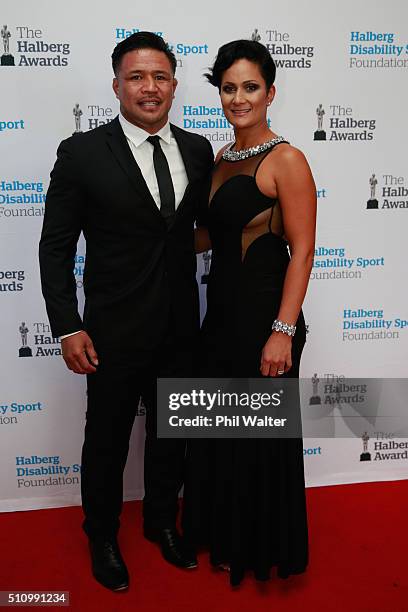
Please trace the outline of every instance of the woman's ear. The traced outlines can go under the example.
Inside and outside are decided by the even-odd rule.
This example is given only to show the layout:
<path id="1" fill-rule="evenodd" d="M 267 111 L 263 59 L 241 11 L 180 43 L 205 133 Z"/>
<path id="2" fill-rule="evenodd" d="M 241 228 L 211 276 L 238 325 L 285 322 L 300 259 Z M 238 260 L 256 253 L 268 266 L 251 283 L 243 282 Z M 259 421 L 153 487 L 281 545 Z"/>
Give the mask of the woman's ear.
<path id="1" fill-rule="evenodd" d="M 268 93 L 267 94 L 267 105 L 270 106 L 275 96 L 276 90 L 274 85 L 272 85 L 269 89 Z"/>

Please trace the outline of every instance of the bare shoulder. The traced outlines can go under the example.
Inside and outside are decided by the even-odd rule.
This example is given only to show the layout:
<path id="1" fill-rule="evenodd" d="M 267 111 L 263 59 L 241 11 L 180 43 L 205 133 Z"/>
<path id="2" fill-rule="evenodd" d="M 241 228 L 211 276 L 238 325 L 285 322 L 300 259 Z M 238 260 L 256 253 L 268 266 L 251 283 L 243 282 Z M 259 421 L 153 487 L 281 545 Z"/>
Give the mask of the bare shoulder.
<path id="1" fill-rule="evenodd" d="M 308 183 L 313 181 L 311 170 L 306 158 L 302 151 L 295 147 L 287 143 L 283 143 L 276 148 L 276 156 L 274 156 L 274 171 L 276 180 L 279 182 L 288 180 L 296 182 Z"/>
<path id="2" fill-rule="evenodd" d="M 288 143 L 283 142 L 274 148 L 270 155 L 266 156 L 262 164 L 260 172 L 258 174 L 258 181 L 264 191 L 267 187 L 273 177 L 275 184 L 275 190 L 278 190 L 279 185 L 298 182 L 310 181 L 311 175 L 311 171 L 305 156 L 300 150 Z"/>
<path id="3" fill-rule="evenodd" d="M 293 146 L 288 143 L 283 143 L 276 147 L 275 152 L 275 163 L 279 163 L 282 167 L 300 167 L 308 164 L 305 156 L 301 150 Z"/>

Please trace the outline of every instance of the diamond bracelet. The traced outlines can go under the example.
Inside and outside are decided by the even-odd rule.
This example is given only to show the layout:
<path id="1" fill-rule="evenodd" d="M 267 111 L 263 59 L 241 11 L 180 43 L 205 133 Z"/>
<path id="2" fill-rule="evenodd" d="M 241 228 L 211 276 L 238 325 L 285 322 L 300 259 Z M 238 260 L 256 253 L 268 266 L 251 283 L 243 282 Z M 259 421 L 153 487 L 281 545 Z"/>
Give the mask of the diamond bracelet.
<path id="1" fill-rule="evenodd" d="M 294 336 L 296 331 L 296 327 L 297 326 L 288 324 L 276 319 L 273 323 L 272 327 L 272 331 L 275 331 L 284 333 L 288 335 L 289 336 Z"/>

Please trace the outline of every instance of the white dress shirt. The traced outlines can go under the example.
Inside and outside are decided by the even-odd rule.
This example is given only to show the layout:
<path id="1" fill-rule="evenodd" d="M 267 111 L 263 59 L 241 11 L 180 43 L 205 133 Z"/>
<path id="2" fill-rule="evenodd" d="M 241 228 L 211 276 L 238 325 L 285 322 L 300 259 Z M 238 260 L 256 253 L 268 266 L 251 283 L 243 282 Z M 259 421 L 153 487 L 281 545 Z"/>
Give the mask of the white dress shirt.
<path id="1" fill-rule="evenodd" d="M 153 153 L 154 147 L 147 139 L 151 134 L 131 123 L 125 119 L 121 113 L 119 113 L 119 121 L 125 135 L 131 151 L 140 169 L 152 196 L 159 209 L 160 209 L 160 198 L 157 180 L 154 168 L 153 159 Z M 168 162 L 174 188 L 175 196 L 175 207 L 177 208 L 181 201 L 188 183 L 188 180 L 183 160 L 175 138 L 171 131 L 169 120 L 155 135 L 160 136 L 160 144 Z M 79 333 L 80 330 L 61 336 L 60 340 Z"/>
<path id="2" fill-rule="evenodd" d="M 124 118 L 122 114 L 119 114 L 119 121 L 123 130 L 130 148 L 146 182 L 150 192 L 159 209 L 160 207 L 160 198 L 157 180 L 154 168 L 153 159 L 153 153 L 154 147 L 147 139 L 151 134 L 129 122 Z M 160 144 L 168 162 L 174 188 L 175 196 L 175 206 L 177 208 L 181 201 L 188 183 L 187 175 L 182 157 L 175 138 L 171 131 L 169 121 L 155 135 L 160 136 Z"/>

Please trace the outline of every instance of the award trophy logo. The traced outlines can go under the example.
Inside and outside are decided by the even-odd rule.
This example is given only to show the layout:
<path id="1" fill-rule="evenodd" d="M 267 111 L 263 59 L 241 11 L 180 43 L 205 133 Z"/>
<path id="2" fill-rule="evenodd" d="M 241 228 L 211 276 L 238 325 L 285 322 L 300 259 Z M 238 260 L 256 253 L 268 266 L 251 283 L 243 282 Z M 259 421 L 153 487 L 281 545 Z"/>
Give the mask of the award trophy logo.
<path id="1" fill-rule="evenodd" d="M 371 461 L 371 455 L 368 451 L 368 441 L 370 438 L 367 432 L 364 432 L 362 436 L 361 436 L 363 443 L 363 453 L 361 453 L 360 457 L 360 461 Z"/>
<path id="2" fill-rule="evenodd" d="M 15 64 L 13 55 L 10 54 L 10 50 L 9 45 L 11 34 L 8 29 L 7 25 L 3 25 L 1 32 L 1 36 L 3 44 L 4 52 L 0 58 L 1 66 L 14 66 Z"/>
<path id="3" fill-rule="evenodd" d="M 20 326 L 19 327 L 19 331 L 21 336 L 22 344 L 19 350 L 19 357 L 32 357 L 32 351 L 30 347 L 28 346 L 27 342 L 27 338 L 29 331 L 27 327 L 25 322 L 22 322 Z"/>
<path id="4" fill-rule="evenodd" d="M 261 36 L 257 28 L 255 28 L 255 29 L 251 35 L 251 40 L 256 42 L 260 42 L 261 40 Z"/>
<path id="5" fill-rule="evenodd" d="M 82 133 L 81 126 L 81 117 L 83 114 L 82 110 L 80 108 L 78 103 L 76 103 L 73 109 L 73 113 L 75 122 L 75 130 L 73 133 L 73 135 Z"/>
<path id="6" fill-rule="evenodd" d="M 376 198 L 376 187 L 378 183 L 378 181 L 374 173 L 373 173 L 369 180 L 370 190 L 370 198 L 367 202 L 367 209 L 378 209 L 379 207 L 378 201 Z"/>
<path id="7" fill-rule="evenodd" d="M 311 380 L 313 388 L 313 394 L 310 398 L 309 401 L 309 405 L 320 405 L 321 403 L 321 398 L 319 394 L 318 396 L 318 385 L 320 381 L 320 380 L 317 375 L 317 373 L 315 373 Z"/>
<path id="8" fill-rule="evenodd" d="M 201 278 L 201 284 L 207 284 L 208 282 L 211 258 L 211 252 L 209 251 L 205 251 L 202 256 L 203 257 L 204 265 L 204 273 Z"/>
<path id="9" fill-rule="evenodd" d="M 141 397 L 139 400 L 139 402 L 136 411 L 136 416 L 145 416 L 146 412 L 146 407 Z"/>
<path id="10" fill-rule="evenodd" d="M 314 140 L 317 141 L 326 141 L 326 133 L 323 129 L 323 118 L 325 114 L 325 111 L 321 103 L 317 106 L 316 111 L 318 126 L 317 130 L 314 133 Z"/>

